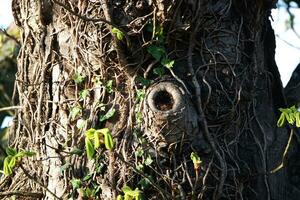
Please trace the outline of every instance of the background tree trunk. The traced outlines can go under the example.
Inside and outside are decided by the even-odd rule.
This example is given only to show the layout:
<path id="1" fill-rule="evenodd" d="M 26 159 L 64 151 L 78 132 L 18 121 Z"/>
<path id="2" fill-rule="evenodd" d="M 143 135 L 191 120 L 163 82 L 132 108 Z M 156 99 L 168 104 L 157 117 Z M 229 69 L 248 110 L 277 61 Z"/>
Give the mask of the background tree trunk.
<path id="1" fill-rule="evenodd" d="M 297 163 L 290 159 L 285 167 L 276 173 L 269 173 L 280 164 L 289 133 L 289 128 L 276 129 L 279 107 L 286 107 L 279 74 L 274 60 L 275 44 L 274 34 L 269 21 L 270 10 L 276 2 L 267 0 L 255 1 L 206 0 L 196 1 L 191 0 L 171 1 L 106 0 L 94 1 L 22 0 L 13 2 L 15 20 L 22 29 L 22 46 L 19 56 L 17 83 L 20 104 L 22 108 L 17 114 L 12 145 L 17 148 L 38 152 L 35 158 L 22 161 L 11 178 L 6 178 L 0 187 L 10 191 L 43 191 L 45 199 L 87 198 L 116 199 L 117 195 L 123 195 L 122 189 L 125 185 L 142 190 L 146 199 L 297 199 L 299 192 L 297 174 Z M 93 160 L 87 160 L 86 154 L 78 155 L 73 150 L 84 150 L 85 131 L 91 128 L 105 128 L 111 129 L 115 144 L 114 150 L 106 150 L 101 145 Z M 190 158 L 191 151 L 201 156 L 202 164 L 199 170 L 195 169 Z M 292 139 L 292 148 L 288 151 L 291 158 L 298 153 L 297 141 Z M 80 186 L 73 185 L 75 179 L 80 179 Z"/>

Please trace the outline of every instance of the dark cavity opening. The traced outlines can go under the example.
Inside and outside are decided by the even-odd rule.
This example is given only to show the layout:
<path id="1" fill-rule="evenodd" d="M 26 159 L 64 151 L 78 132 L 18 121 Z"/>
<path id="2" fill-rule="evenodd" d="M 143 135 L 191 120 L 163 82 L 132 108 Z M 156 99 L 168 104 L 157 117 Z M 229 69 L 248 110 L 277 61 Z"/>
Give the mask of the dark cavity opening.
<path id="1" fill-rule="evenodd" d="M 174 104 L 174 100 L 171 94 L 166 91 L 159 91 L 155 96 L 154 102 L 157 109 L 162 111 L 166 111 L 171 110 Z"/>

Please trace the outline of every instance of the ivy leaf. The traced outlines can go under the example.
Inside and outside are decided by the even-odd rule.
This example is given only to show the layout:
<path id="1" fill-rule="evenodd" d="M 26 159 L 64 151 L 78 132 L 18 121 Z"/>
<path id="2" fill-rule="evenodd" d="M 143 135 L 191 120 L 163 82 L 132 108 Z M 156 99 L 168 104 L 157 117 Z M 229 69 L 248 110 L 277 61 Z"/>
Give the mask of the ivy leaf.
<path id="1" fill-rule="evenodd" d="M 118 40 L 123 40 L 124 36 L 124 33 L 120 30 L 119 29 L 114 27 L 112 30 L 112 32 L 116 37 Z"/>
<path id="2" fill-rule="evenodd" d="M 137 90 L 137 97 L 138 101 L 142 102 L 141 101 L 145 98 L 145 90 L 143 89 L 141 90 Z"/>
<path id="3" fill-rule="evenodd" d="M 29 157 L 35 156 L 37 154 L 35 152 L 27 151 L 22 151 L 18 152 L 15 156 L 17 158 L 21 158 L 26 156 Z"/>
<path id="4" fill-rule="evenodd" d="M 16 157 L 14 156 L 10 158 L 12 159 L 9 160 L 8 166 L 12 169 L 14 166 L 15 168 L 16 162 Z"/>
<path id="5" fill-rule="evenodd" d="M 86 126 L 87 122 L 87 121 L 82 119 L 78 119 L 76 125 L 76 126 L 78 129 L 82 129 Z"/>
<path id="6" fill-rule="evenodd" d="M 106 86 L 107 87 L 105 87 L 108 93 L 112 93 L 113 91 L 113 85 L 112 87 L 113 82 L 114 81 L 111 80 L 107 81 Z"/>
<path id="7" fill-rule="evenodd" d="M 79 73 L 77 72 L 73 75 L 73 79 L 76 84 L 79 84 L 83 82 L 85 77 Z"/>
<path id="8" fill-rule="evenodd" d="M 94 133 L 96 130 L 92 128 L 88 130 L 85 132 L 85 134 L 86 138 L 91 139 L 94 137 Z"/>
<path id="9" fill-rule="evenodd" d="M 105 129 L 101 129 L 100 131 L 104 136 L 104 142 L 106 149 L 110 150 L 113 149 L 114 145 L 113 139 L 111 134 L 108 128 L 103 128 Z"/>
<path id="10" fill-rule="evenodd" d="M 12 174 L 13 173 L 12 168 L 12 166 L 11 168 L 9 164 L 10 162 L 13 157 L 13 156 L 10 155 L 8 156 L 4 159 L 3 168 L 4 168 L 3 172 L 4 170 L 4 175 L 5 175 L 7 176 Z"/>
<path id="11" fill-rule="evenodd" d="M 162 67 L 157 67 L 153 69 L 153 72 L 161 77 L 162 76 L 165 74 L 165 69 Z"/>
<path id="12" fill-rule="evenodd" d="M 154 181 L 152 176 L 149 176 L 149 177 L 141 179 L 138 183 L 138 186 L 139 184 L 142 190 L 143 190 L 147 189 L 150 185 L 150 181 L 148 180 L 150 180 Z"/>
<path id="13" fill-rule="evenodd" d="M 167 58 L 164 58 L 161 62 L 161 64 L 167 68 L 171 69 L 173 66 L 175 62 L 174 60 L 171 60 Z"/>
<path id="14" fill-rule="evenodd" d="M 123 194 L 128 194 L 133 190 L 128 186 L 124 186 L 122 189 L 122 191 L 125 193 Z"/>
<path id="15" fill-rule="evenodd" d="M 83 152 L 84 151 L 80 149 L 76 147 L 74 148 L 73 149 L 70 153 L 71 154 L 72 154 L 76 155 L 81 156 Z"/>
<path id="16" fill-rule="evenodd" d="M 75 190 L 81 187 L 82 183 L 80 179 L 73 179 L 70 181 L 74 190 Z"/>
<path id="17" fill-rule="evenodd" d="M 277 126 L 280 127 L 284 127 L 286 120 L 285 113 L 281 113 L 280 117 L 277 122 Z"/>
<path id="18" fill-rule="evenodd" d="M 144 150 L 142 148 L 138 148 L 135 152 L 135 156 L 138 157 L 142 157 L 144 154 Z"/>
<path id="19" fill-rule="evenodd" d="M 80 94 L 79 95 L 81 99 L 86 99 L 87 95 L 88 97 L 89 91 L 85 89 L 85 90 L 80 91 Z"/>
<path id="20" fill-rule="evenodd" d="M 143 121 L 143 116 L 141 112 L 137 112 L 135 113 L 136 115 L 136 120 L 138 124 L 141 124 Z"/>
<path id="21" fill-rule="evenodd" d="M 76 107 L 71 108 L 70 114 L 71 116 L 71 120 L 75 120 L 78 115 L 82 112 L 82 108 L 78 106 L 74 106 Z"/>
<path id="22" fill-rule="evenodd" d="M 149 86 L 151 82 L 151 81 L 140 76 L 139 75 L 138 80 L 141 84 L 141 85 L 145 86 Z"/>
<path id="23" fill-rule="evenodd" d="M 113 117 L 114 113 L 115 115 L 115 110 L 116 109 L 112 108 L 105 114 L 106 115 L 100 116 L 100 122 L 102 122 L 112 117 Z"/>
<path id="24" fill-rule="evenodd" d="M 149 54 L 151 54 L 158 62 L 166 53 L 165 48 L 160 46 L 153 45 L 149 45 L 151 46 L 148 46 L 147 50 Z"/>
<path id="25" fill-rule="evenodd" d="M 153 162 L 153 160 L 150 155 L 146 158 L 146 159 L 144 163 L 146 166 L 150 166 Z"/>
<path id="26" fill-rule="evenodd" d="M 300 112 L 297 112 L 295 115 L 296 127 L 299 128 L 300 128 Z"/>
<path id="27" fill-rule="evenodd" d="M 68 162 L 66 163 L 62 166 L 61 166 L 60 170 L 62 171 L 60 172 L 66 171 L 71 165 L 72 164 Z"/>
<path id="28" fill-rule="evenodd" d="M 87 181 L 91 179 L 93 175 L 94 174 L 87 174 L 83 179 L 83 181 Z"/>
<path id="29" fill-rule="evenodd" d="M 89 160 L 92 159 L 95 153 L 95 150 L 93 145 L 90 139 L 86 137 L 85 139 L 85 143 L 86 149 L 87 157 Z"/>
<path id="30" fill-rule="evenodd" d="M 18 153 L 17 152 L 15 149 L 7 147 L 5 150 L 7 155 L 10 156 L 14 156 Z"/>
<path id="31" fill-rule="evenodd" d="M 143 171 L 144 167 L 144 165 L 140 163 L 139 162 L 136 166 L 136 169 L 140 171 Z"/>
<path id="32" fill-rule="evenodd" d="M 134 197 L 136 199 L 138 197 L 140 199 L 142 191 L 137 188 L 134 190 L 133 190 L 128 186 L 124 186 L 122 189 L 123 193 L 124 191 L 125 197 L 126 195 L 129 196 Z"/>
<path id="33" fill-rule="evenodd" d="M 96 131 L 94 133 L 94 147 L 95 149 L 99 148 L 100 144 L 100 140 L 99 133 L 100 132 Z"/>

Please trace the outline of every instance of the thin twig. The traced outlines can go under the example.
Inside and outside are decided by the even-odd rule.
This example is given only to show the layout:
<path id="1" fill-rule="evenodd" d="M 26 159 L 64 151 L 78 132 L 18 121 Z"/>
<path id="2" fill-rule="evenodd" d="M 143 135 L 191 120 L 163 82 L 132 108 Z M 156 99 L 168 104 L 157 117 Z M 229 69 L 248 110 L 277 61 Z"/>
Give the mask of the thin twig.
<path id="1" fill-rule="evenodd" d="M 15 110 L 23 108 L 20 106 L 8 106 L 10 107 L 6 107 L 0 108 L 0 112 L 11 110 Z"/>

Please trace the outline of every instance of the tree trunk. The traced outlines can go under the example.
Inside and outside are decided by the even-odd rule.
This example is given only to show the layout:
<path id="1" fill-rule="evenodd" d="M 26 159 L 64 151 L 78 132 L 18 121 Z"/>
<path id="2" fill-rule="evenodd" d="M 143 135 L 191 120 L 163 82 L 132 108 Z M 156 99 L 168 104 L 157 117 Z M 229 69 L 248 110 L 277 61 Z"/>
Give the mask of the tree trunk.
<path id="1" fill-rule="evenodd" d="M 24 149 L 37 152 L 37 156 L 31 159 L 23 159 L 10 181 L 0 186 L 8 191 L 24 191 L 43 192 L 43 199 L 116 199 L 118 195 L 124 195 L 123 186 L 129 186 L 132 190 L 139 188 L 147 199 L 297 199 L 299 192 L 297 174 L 297 162 L 290 161 L 298 151 L 296 140 L 292 140 L 287 163 L 282 169 L 275 173 L 270 172 L 280 164 L 289 135 L 289 128 L 277 129 L 278 108 L 286 106 L 280 78 L 274 58 L 275 46 L 275 37 L 269 21 L 270 10 L 276 2 L 268 0 L 255 1 L 203 0 L 160 1 L 114 0 L 87 1 L 81 0 L 64 1 L 56 0 L 22 0 L 13 2 L 14 19 L 22 29 L 22 46 L 19 56 L 19 70 L 17 76 L 17 85 L 21 109 L 16 115 L 15 132 L 11 144 L 18 149 Z M 92 160 L 87 159 L 86 153 L 79 155 L 78 149 L 85 151 L 86 131 L 91 128 L 98 129 L 107 128 L 111 131 L 115 145 L 111 151 L 101 144 Z M 200 168 L 195 167 L 190 157 L 192 152 L 197 153 L 202 161 Z M 77 186 L 75 180 L 81 180 Z"/>

